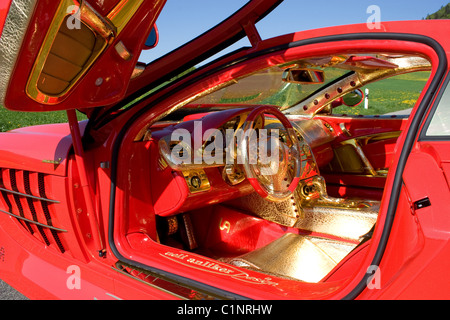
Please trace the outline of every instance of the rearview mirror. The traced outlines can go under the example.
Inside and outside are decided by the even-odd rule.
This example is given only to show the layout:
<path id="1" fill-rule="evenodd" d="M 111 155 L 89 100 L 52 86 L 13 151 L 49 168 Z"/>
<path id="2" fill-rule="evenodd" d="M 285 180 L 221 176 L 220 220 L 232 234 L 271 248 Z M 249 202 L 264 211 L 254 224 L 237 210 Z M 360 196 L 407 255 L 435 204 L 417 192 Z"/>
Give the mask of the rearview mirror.
<path id="1" fill-rule="evenodd" d="M 324 83 L 325 78 L 325 74 L 323 70 L 316 69 L 302 68 L 289 68 L 284 71 L 282 76 L 282 80 L 289 83 L 302 84 L 320 84 Z"/>
<path id="2" fill-rule="evenodd" d="M 364 99 L 364 94 L 362 90 L 360 89 L 356 89 L 346 94 L 342 97 L 342 101 L 344 105 L 351 107 L 354 107 L 360 104 Z"/>

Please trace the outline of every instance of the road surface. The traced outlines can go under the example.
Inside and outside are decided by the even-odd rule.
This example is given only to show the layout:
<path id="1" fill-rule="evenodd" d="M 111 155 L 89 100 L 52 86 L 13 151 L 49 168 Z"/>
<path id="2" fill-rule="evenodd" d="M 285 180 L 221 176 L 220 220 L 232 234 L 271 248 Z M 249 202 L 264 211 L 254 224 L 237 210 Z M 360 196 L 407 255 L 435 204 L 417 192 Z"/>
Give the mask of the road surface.
<path id="1" fill-rule="evenodd" d="M 14 289 L 4 282 L 0 280 L 0 300 L 28 300 L 27 298 Z"/>

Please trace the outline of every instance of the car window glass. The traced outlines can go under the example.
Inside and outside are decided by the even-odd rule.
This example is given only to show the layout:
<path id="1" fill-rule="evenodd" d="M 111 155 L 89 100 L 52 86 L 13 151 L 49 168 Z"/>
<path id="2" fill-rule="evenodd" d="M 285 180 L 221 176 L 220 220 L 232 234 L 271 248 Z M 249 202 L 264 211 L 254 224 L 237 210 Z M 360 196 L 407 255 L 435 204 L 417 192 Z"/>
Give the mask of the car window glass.
<path id="1" fill-rule="evenodd" d="M 306 98 L 322 87 L 348 73 L 350 71 L 334 68 L 328 68 L 324 69 L 326 79 L 323 83 L 313 84 L 305 84 L 287 83 L 282 80 L 282 76 L 284 69 L 279 66 L 275 66 L 255 73 L 247 77 L 237 80 L 236 83 L 230 85 L 195 101 L 196 104 L 219 104 L 233 106 L 233 104 L 260 105 L 276 105 L 282 108 L 292 106 Z"/>
<path id="2" fill-rule="evenodd" d="M 320 84 L 296 84 L 283 82 L 281 75 L 283 71 L 283 67 L 277 66 L 253 74 L 247 77 L 238 80 L 237 82 L 201 98 L 195 100 L 194 104 L 219 104 L 232 107 L 235 103 L 250 105 L 259 105 L 263 104 L 279 106 L 282 110 L 296 105 L 301 105 L 308 98 L 313 97 L 324 87 L 350 74 L 348 70 L 329 67 L 323 69 L 326 81 Z M 334 108 L 332 112 L 334 115 L 355 116 L 366 115 L 370 116 L 387 115 L 395 115 L 408 117 L 424 88 L 430 76 L 430 71 L 419 71 L 394 76 L 368 84 L 360 89 L 364 94 L 364 100 L 355 106 L 342 105 Z M 294 113 L 307 113 L 301 108 Z"/>
<path id="3" fill-rule="evenodd" d="M 433 116 L 429 126 L 426 133 L 427 136 L 450 136 L 450 91 L 448 84 L 442 97 L 439 102 L 438 106 L 434 115 Z"/>
<path id="4" fill-rule="evenodd" d="M 348 107 L 343 105 L 333 110 L 333 114 L 344 114 L 348 116 L 357 115 L 399 115 L 408 116 L 413 108 L 430 76 L 430 72 L 426 71 L 422 71 L 399 75 L 382 80 L 374 82 L 360 89 L 364 92 L 366 98 L 363 103 L 355 107 Z"/>

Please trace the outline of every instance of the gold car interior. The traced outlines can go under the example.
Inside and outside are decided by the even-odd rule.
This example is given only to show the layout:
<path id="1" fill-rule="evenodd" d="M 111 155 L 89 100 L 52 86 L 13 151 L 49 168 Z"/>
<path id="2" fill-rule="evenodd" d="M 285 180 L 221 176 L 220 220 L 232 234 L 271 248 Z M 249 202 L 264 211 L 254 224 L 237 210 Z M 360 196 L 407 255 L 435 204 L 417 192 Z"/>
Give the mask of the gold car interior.
<path id="1" fill-rule="evenodd" d="M 329 124 L 320 116 L 331 116 L 331 102 L 354 90 L 373 82 L 390 78 L 395 75 L 419 71 L 430 72 L 430 63 L 422 57 L 381 55 L 369 61 L 376 63 L 379 69 L 370 68 L 363 64 L 351 67 L 357 71 L 341 77 L 324 89 L 319 89 L 296 106 L 288 109 L 288 117 L 301 139 L 306 142 L 301 153 L 303 173 L 298 186 L 289 199 L 275 202 L 263 198 L 255 192 L 191 212 L 183 212 L 178 220 L 174 216 L 166 217 L 166 225 L 177 226 L 170 228 L 173 235 L 181 229 L 187 237 L 188 248 L 194 252 L 239 267 L 262 272 L 270 275 L 314 283 L 323 281 L 343 259 L 371 237 L 380 210 L 382 186 L 378 186 L 377 196 L 372 194 L 370 182 L 384 183 L 389 168 L 375 166 L 364 152 L 377 144 L 395 144 L 402 130 L 390 129 L 368 130 L 369 134 L 352 135 L 353 131 L 344 120 L 333 118 Z M 221 255 L 196 239 L 195 228 L 205 220 L 205 210 L 213 215 L 217 212 L 223 212 L 224 208 L 244 217 L 255 217 L 261 221 L 268 221 L 289 230 L 269 242 L 241 254 Z M 198 175 L 199 168 L 186 168 L 182 171 L 191 192 L 206 193 L 211 190 L 205 171 Z M 363 185 L 349 185 L 358 196 L 340 196 L 334 189 L 331 197 L 327 188 L 344 176 L 356 178 Z M 245 83 L 249 79 L 240 79 L 231 90 L 226 86 L 205 94 L 195 103 L 213 105 L 224 98 L 229 99 L 226 92 L 239 92 L 238 82 Z M 230 185 L 239 187 L 246 178 L 235 165 L 225 165 L 222 170 L 223 179 Z M 312 151 L 327 145 L 331 146 L 331 155 L 320 168 Z M 322 58 L 316 61 L 331 61 L 325 67 L 341 67 L 348 71 L 348 59 L 333 59 Z M 303 67 L 318 67 L 313 60 L 296 62 Z M 278 125 L 270 121 L 265 123 L 265 128 Z M 265 88 L 261 96 L 268 95 L 271 88 Z M 228 230 L 232 228 L 229 224 L 220 226 Z M 193 176 L 202 176 L 197 181 L 192 180 Z M 208 233 L 221 232 L 212 228 Z M 359 188 L 366 189 L 367 193 L 360 192 Z M 403 118 L 397 118 L 397 124 L 401 122 Z M 153 130 L 150 126 L 144 130 Z"/>

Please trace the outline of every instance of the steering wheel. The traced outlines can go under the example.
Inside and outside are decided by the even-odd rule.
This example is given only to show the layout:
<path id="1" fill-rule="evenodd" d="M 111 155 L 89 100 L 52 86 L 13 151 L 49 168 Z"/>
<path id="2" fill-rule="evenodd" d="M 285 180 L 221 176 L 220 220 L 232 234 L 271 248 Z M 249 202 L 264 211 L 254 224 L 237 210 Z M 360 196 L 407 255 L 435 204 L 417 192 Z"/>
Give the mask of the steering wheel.
<path id="1" fill-rule="evenodd" d="M 239 149 L 242 159 L 243 170 L 250 183 L 258 194 L 265 199 L 275 202 L 283 201 L 291 197 L 299 183 L 302 170 L 301 152 L 299 140 L 291 123 L 279 110 L 274 107 L 262 106 L 252 110 L 243 124 L 243 134 L 239 142 Z M 254 128 L 256 123 L 262 118 L 262 125 L 264 125 L 264 117 L 266 114 L 274 116 L 284 127 L 285 137 L 276 134 L 272 131 L 268 135 L 263 128 Z"/>

